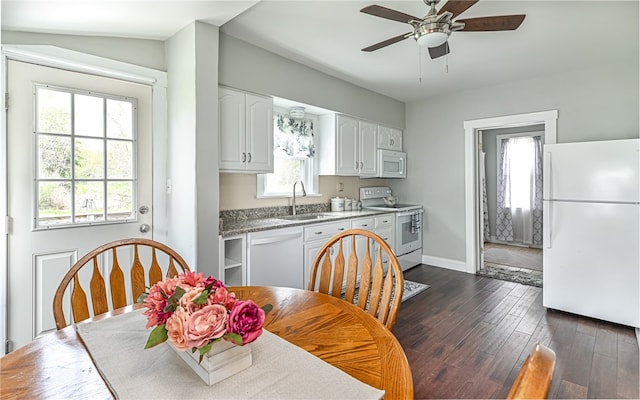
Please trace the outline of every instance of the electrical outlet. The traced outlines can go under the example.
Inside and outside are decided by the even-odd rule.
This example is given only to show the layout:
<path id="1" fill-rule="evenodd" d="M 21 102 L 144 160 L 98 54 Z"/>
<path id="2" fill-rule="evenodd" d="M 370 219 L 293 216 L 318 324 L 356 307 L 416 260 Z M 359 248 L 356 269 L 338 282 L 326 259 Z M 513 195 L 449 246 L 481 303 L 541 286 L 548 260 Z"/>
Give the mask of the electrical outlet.
<path id="1" fill-rule="evenodd" d="M 341 182 L 340 181 L 337 185 L 337 191 L 339 192 L 343 192 L 344 190 L 344 184 Z"/>

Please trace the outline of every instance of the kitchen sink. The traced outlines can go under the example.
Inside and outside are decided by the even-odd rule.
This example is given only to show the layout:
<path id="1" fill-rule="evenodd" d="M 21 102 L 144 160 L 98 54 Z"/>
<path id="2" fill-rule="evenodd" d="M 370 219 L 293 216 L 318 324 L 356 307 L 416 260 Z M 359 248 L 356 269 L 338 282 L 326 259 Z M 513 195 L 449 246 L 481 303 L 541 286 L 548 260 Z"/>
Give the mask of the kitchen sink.
<path id="1" fill-rule="evenodd" d="M 316 220 L 320 220 L 328 218 L 330 218 L 333 216 L 330 214 L 302 214 L 298 215 L 293 215 L 277 217 L 277 219 L 292 221 L 303 221 Z"/>

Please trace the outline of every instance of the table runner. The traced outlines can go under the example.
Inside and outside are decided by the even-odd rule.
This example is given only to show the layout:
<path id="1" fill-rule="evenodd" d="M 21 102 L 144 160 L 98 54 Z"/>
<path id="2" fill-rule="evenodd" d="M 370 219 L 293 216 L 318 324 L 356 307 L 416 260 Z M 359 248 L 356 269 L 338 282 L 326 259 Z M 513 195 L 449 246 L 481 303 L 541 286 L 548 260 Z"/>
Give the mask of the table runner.
<path id="1" fill-rule="evenodd" d="M 119 399 L 186 399 L 205 398 L 246 399 L 382 399 L 384 392 L 359 381 L 308 352 L 265 330 L 262 336 L 252 344 L 253 363 L 251 367 L 210 387 L 165 343 L 144 351 L 144 347 L 150 330 L 145 329 L 146 317 L 142 315 L 143 309 L 101 320 L 78 324 L 76 328 L 100 373 Z"/>

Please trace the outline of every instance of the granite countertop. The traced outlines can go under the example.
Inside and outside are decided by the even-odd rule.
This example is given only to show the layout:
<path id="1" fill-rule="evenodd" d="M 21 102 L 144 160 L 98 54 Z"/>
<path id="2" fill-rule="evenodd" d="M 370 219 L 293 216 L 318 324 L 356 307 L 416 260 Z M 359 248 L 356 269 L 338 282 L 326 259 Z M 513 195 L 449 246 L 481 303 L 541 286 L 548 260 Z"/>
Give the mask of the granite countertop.
<path id="1" fill-rule="evenodd" d="M 302 214 L 298 214 L 297 217 L 305 218 L 302 216 L 315 217 L 317 218 L 298 220 L 286 219 L 294 217 L 290 215 L 279 217 L 275 217 L 248 219 L 242 219 L 231 221 L 225 221 L 222 228 L 219 230 L 219 234 L 224 237 L 251 232 L 255 232 L 273 229 L 284 228 L 321 223 L 332 222 L 339 220 L 349 219 L 390 213 L 388 211 L 366 210 L 360 210 L 356 211 L 332 212 L 325 212 Z"/>

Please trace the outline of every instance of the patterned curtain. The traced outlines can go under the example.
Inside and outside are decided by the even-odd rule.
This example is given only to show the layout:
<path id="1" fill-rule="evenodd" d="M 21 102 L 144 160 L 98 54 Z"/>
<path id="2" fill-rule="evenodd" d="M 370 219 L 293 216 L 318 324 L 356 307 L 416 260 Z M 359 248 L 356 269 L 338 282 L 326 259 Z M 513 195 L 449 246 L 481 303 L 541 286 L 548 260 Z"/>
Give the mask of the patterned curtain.
<path id="1" fill-rule="evenodd" d="M 282 113 L 274 112 L 275 117 L 274 142 L 274 155 L 279 155 L 283 157 L 305 157 L 312 158 L 315 154 L 315 150 L 313 136 L 313 120 L 306 118 L 293 118 Z"/>
<path id="2" fill-rule="evenodd" d="M 534 194 L 532 204 L 532 244 L 537 245 L 542 245 L 543 217 L 543 167 L 542 168 L 543 162 L 542 141 L 540 136 L 534 136 L 534 143 L 535 154 L 534 159 L 534 171 L 533 188 Z"/>
<path id="3" fill-rule="evenodd" d="M 481 170 L 483 197 L 483 241 L 485 242 L 489 241 L 490 237 L 489 215 L 488 208 L 487 189 L 486 176 L 486 155 L 483 151 L 481 154 L 482 160 L 481 166 Z"/>
<path id="4" fill-rule="evenodd" d="M 498 240 L 507 241 L 513 241 L 513 227 L 511 210 L 509 206 L 511 204 L 510 195 L 511 187 L 509 171 L 508 139 L 502 139 L 500 145 L 500 167 L 498 172 L 497 193 L 496 216 L 496 236 Z"/>

